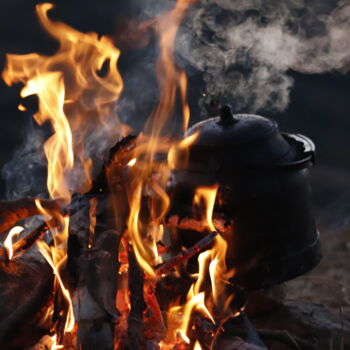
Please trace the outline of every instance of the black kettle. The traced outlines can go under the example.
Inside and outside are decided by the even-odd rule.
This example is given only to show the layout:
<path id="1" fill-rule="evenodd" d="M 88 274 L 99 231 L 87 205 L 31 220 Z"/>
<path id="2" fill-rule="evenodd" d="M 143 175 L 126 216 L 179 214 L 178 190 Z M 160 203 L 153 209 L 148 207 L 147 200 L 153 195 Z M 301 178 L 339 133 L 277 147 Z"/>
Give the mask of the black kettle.
<path id="1" fill-rule="evenodd" d="M 311 189 L 309 181 L 309 168 L 314 165 L 315 146 L 311 140 L 301 135 L 281 133 L 278 128 L 277 123 L 257 115 L 247 114 L 233 115 L 230 106 L 222 106 L 219 116 L 200 122 L 188 130 L 185 137 L 199 132 L 199 136 L 189 147 L 187 156 L 188 162 L 175 162 L 175 168 L 172 172 L 169 188 L 173 208 L 191 208 L 196 187 L 204 186 L 219 185 L 215 208 L 215 212 L 222 214 L 233 221 L 233 229 L 223 235 L 228 244 L 227 264 L 236 271 L 232 281 L 247 289 L 265 288 L 293 278 L 307 272 L 317 265 L 321 258 L 321 248 L 318 230 L 316 230 L 311 197 Z M 176 237 L 178 245 L 189 246 L 199 239 L 197 232 L 178 230 Z"/>

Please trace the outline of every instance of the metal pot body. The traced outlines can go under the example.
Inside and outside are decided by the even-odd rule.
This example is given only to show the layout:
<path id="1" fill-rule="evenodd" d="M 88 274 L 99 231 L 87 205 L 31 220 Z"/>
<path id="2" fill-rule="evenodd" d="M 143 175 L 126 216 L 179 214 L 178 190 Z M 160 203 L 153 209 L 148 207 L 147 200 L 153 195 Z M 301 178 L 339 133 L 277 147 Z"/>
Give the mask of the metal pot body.
<path id="1" fill-rule="evenodd" d="M 235 161 L 237 157 L 230 158 L 227 151 L 224 157 L 220 157 L 220 152 L 215 156 L 212 148 L 207 150 L 201 145 L 194 145 L 189 150 L 189 161 L 187 167 L 178 168 L 173 171 L 169 188 L 173 206 L 172 212 L 182 212 L 182 215 L 190 215 L 195 191 L 198 187 L 218 184 L 219 188 L 214 211 L 233 221 L 233 229 L 223 235 L 228 244 L 227 265 L 235 271 L 232 281 L 247 289 L 264 288 L 288 280 L 305 273 L 317 265 L 321 258 L 321 249 L 319 235 L 316 229 L 312 204 L 311 188 L 309 178 L 309 171 L 314 161 L 314 146 L 311 140 L 301 135 L 279 134 L 290 147 L 288 157 L 279 162 L 253 162 Z M 193 231 L 179 230 L 176 237 L 176 244 L 190 246 L 200 239 L 200 234 Z M 259 154 L 259 146 L 255 150 Z M 269 141 L 267 136 L 265 143 Z"/>

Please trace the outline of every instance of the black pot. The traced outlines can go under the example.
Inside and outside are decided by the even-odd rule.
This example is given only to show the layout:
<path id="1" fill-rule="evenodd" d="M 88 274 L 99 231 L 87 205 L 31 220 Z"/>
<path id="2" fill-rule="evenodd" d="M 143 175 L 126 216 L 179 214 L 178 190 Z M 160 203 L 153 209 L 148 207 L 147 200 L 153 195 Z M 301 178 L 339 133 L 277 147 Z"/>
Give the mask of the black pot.
<path id="1" fill-rule="evenodd" d="M 312 207 L 309 169 L 314 163 L 315 148 L 313 142 L 304 136 L 280 133 L 276 123 L 260 116 L 243 114 L 233 116 L 228 106 L 223 106 L 220 116 L 198 123 L 188 130 L 186 137 L 198 131 L 199 135 L 195 142 L 189 147 L 187 165 L 179 159 L 172 174 L 169 190 L 172 198 L 173 208 L 191 208 L 195 189 L 201 186 L 220 185 L 214 210 L 234 221 L 233 230 L 224 234 L 228 246 L 227 265 L 235 270 L 234 282 L 248 289 L 267 287 L 295 277 L 305 273 L 317 265 L 321 258 L 319 235 L 316 229 Z M 198 239 L 198 233 L 179 230 L 176 244 L 188 246 Z"/>

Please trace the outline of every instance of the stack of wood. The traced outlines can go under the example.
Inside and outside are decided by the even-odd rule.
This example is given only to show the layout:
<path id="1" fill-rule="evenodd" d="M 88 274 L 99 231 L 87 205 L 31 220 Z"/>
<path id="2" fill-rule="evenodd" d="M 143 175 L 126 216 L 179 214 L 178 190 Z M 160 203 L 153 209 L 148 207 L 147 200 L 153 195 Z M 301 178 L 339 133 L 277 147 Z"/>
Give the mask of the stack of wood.
<path id="1" fill-rule="evenodd" d="M 194 281 L 187 273 L 172 273 L 176 267 L 179 271 L 194 256 L 211 247 L 218 232 L 214 232 L 201 238 L 196 244 L 184 251 L 177 251 L 169 246 L 168 260 L 154 269 L 159 277 L 158 282 L 150 281 L 140 267 L 128 240 L 125 224 L 128 211 L 123 173 L 118 173 L 118 166 L 113 171 L 113 188 L 119 191 L 117 196 L 110 191 L 107 162 L 105 171 L 97 178 L 91 191 L 85 194 L 74 195 L 69 208 L 70 220 L 67 263 L 60 272 L 72 296 L 77 326 L 76 347 L 83 350 L 159 349 L 159 343 L 165 337 L 167 329 L 166 311 L 171 301 L 187 297 L 184 293 Z M 215 324 L 194 312 L 189 335 L 193 342 L 189 344 L 176 344 L 173 349 L 191 350 L 198 339 L 203 350 L 256 350 L 269 349 L 322 350 L 350 348 L 350 323 L 344 319 L 339 320 L 320 305 L 298 301 L 287 301 L 269 291 L 247 292 L 236 289 L 234 302 L 238 310 L 244 303 L 245 309 L 238 316 L 228 319 L 216 319 Z M 14 246 L 15 259 L 9 260 L 5 249 L 0 247 L 0 339 L 1 349 L 24 349 L 34 345 L 44 333 L 49 333 L 53 325 L 59 344 L 66 343 L 67 350 L 73 341 L 65 339 L 64 328 L 67 306 L 59 291 L 53 292 L 53 276 L 51 268 L 34 248 L 36 240 L 42 239 L 47 227 L 43 222 L 21 238 Z M 0 228 L 3 232 L 25 217 L 39 214 L 33 199 L 0 202 Z M 173 214 L 164 221 L 165 226 L 202 232 L 205 228 L 200 221 L 190 217 Z M 219 214 L 214 214 L 214 223 L 219 232 L 224 232 L 232 224 Z M 110 162 L 118 152 L 127 152 L 132 137 L 116 146 L 112 151 Z M 63 211 L 58 201 L 41 201 L 44 207 Z M 44 312 L 52 308 L 51 325 L 42 323 Z M 48 338 L 44 337 L 34 350 L 49 348 Z M 128 294 L 130 306 L 124 307 L 117 299 Z M 114 209 L 116 196 L 124 209 L 116 213 Z"/>

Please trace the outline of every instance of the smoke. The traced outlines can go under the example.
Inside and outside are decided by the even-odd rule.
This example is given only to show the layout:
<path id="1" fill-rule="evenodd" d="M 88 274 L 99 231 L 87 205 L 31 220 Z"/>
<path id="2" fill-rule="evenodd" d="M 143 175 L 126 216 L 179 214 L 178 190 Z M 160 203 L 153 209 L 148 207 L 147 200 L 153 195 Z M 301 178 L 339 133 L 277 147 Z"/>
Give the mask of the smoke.
<path id="1" fill-rule="evenodd" d="M 213 98 L 230 102 L 236 111 L 256 112 L 260 110 L 269 111 L 284 111 L 288 105 L 293 79 L 287 74 L 290 70 L 309 74 L 333 71 L 347 72 L 350 67 L 350 3 L 346 0 L 339 1 L 309 0 L 199 0 L 188 13 L 178 37 L 177 46 L 177 54 L 189 64 L 202 72 L 205 84 L 206 96 L 202 102 L 207 103 Z"/>
<path id="2" fill-rule="evenodd" d="M 29 196 L 38 197 L 47 195 L 45 173 L 46 160 L 43 148 L 45 138 L 44 131 L 32 126 L 28 128 L 26 138 L 21 147 L 15 151 L 11 160 L 5 164 L 1 170 L 2 176 L 6 184 L 6 192 L 5 194 L 7 199 L 14 199 Z"/>

